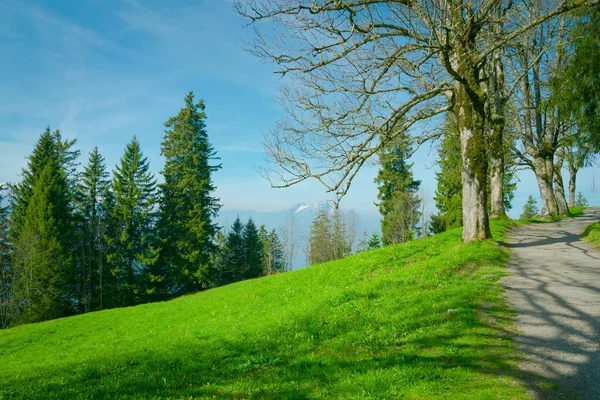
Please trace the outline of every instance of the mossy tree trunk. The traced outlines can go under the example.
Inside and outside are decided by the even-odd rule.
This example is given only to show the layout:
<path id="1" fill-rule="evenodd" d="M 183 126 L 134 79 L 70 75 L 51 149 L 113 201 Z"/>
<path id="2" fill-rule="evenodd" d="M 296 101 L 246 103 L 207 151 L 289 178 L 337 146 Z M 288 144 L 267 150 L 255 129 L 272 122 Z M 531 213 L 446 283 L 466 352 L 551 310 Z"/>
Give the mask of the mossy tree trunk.
<path id="1" fill-rule="evenodd" d="M 451 67 L 455 73 L 453 108 L 460 137 L 462 156 L 462 173 L 463 241 L 483 240 L 491 237 L 487 208 L 487 190 L 488 162 L 485 143 L 485 107 L 486 95 L 480 84 L 480 66 L 475 65 L 473 55 L 475 51 L 475 37 L 479 28 L 466 21 L 462 21 L 465 15 L 461 11 L 460 15 L 454 14 L 454 20 L 461 20 L 457 26 L 463 26 L 464 30 L 457 33 L 453 42 L 454 52 Z"/>
<path id="2" fill-rule="evenodd" d="M 564 152 L 560 150 L 556 152 L 557 158 L 556 162 L 554 165 L 554 178 L 555 196 L 557 203 L 558 208 L 561 215 L 566 215 L 569 213 L 569 209 L 566 198 L 564 184 L 562 176 L 562 169 L 564 161 Z"/>

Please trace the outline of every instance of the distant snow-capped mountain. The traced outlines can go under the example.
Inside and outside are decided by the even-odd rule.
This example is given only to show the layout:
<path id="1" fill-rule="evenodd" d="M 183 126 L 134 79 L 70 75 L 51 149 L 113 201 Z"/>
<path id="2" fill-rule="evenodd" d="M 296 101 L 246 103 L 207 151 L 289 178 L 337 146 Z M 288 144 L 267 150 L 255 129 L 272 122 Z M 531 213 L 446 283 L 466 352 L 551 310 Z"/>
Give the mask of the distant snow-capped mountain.
<path id="1" fill-rule="evenodd" d="M 257 226 L 264 225 L 267 230 L 276 229 L 283 242 L 287 236 L 294 236 L 295 248 L 292 267 L 298 269 L 306 265 L 306 246 L 312 221 L 320 210 L 328 210 L 332 215 L 335 208 L 332 202 L 323 201 L 318 203 L 299 203 L 289 208 L 276 210 L 221 209 L 217 221 L 227 232 L 238 216 L 244 224 L 251 217 Z M 352 210 L 344 209 L 342 206 L 341 211 L 355 218 L 356 232 L 356 240 L 358 241 L 365 230 L 369 234 L 375 232 L 380 233 L 380 219 L 378 215 L 360 215 Z"/>

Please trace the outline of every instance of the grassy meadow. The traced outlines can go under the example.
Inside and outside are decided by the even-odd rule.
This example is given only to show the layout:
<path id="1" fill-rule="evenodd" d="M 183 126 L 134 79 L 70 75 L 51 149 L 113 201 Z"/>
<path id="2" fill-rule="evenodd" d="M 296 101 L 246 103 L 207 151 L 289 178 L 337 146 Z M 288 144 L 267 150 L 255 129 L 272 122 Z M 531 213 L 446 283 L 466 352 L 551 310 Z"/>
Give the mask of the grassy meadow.
<path id="1" fill-rule="evenodd" d="M 165 302 L 103 311 L 0 331 L 0 399 L 103 399 L 107 398 L 174 399 L 207 398 L 227 399 L 276 398 L 287 399 L 512 399 L 527 398 L 527 389 L 515 373 L 516 356 L 511 339 L 510 314 L 498 283 L 509 253 L 492 241 L 462 245 L 460 228 L 433 237 L 371 251 L 298 271 L 246 281 Z M 512 222 L 492 221 L 494 237 L 499 240 Z"/>

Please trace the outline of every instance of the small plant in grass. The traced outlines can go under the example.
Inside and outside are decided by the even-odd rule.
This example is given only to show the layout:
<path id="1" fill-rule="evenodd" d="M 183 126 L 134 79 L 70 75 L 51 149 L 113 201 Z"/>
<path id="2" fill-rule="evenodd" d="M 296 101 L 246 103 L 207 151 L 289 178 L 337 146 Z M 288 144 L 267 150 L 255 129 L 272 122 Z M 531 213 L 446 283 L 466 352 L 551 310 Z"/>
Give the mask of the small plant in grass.
<path id="1" fill-rule="evenodd" d="M 589 203 L 588 199 L 584 196 L 582 192 L 578 192 L 578 194 L 575 201 L 575 206 L 578 207 L 589 207 Z"/>
<path id="2" fill-rule="evenodd" d="M 538 218 L 539 216 L 539 210 L 538 208 L 536 199 L 531 195 L 529 195 L 528 199 L 525 205 L 523 206 L 523 210 L 520 219 L 531 219 Z"/>

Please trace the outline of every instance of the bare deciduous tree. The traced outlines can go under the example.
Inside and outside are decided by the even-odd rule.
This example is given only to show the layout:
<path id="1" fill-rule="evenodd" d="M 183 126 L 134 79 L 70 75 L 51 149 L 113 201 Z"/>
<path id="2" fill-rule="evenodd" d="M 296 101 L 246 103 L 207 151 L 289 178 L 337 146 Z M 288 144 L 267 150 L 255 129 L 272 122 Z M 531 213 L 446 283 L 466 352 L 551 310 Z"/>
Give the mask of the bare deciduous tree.
<path id="1" fill-rule="evenodd" d="M 290 84 L 282 93 L 287 115 L 266 138 L 266 152 L 277 168 L 269 175 L 273 186 L 286 187 L 313 177 L 340 198 L 346 194 L 354 178 L 363 165 L 399 133 L 411 132 L 417 145 L 429 138 L 422 134 L 424 121 L 450 110 L 455 114 L 461 138 L 464 224 L 463 241 L 490 238 L 486 192 L 488 163 L 485 139 L 486 113 L 486 93 L 482 85 L 483 69 L 495 50 L 540 23 L 578 6 L 599 2 L 595 0 L 548 1 L 548 11 L 541 15 L 523 12 L 523 24 L 513 26 L 499 41 L 481 41 L 482 33 L 499 20 L 521 12 L 511 1 L 489 0 L 456 1 L 444 0 L 411 1 L 407 0 L 299 0 L 237 0 L 237 11 L 256 25 L 256 40 L 252 48 L 254 53 L 276 64 L 280 73 L 290 77 Z M 264 21 L 272 22 L 266 29 L 261 29 Z"/>

